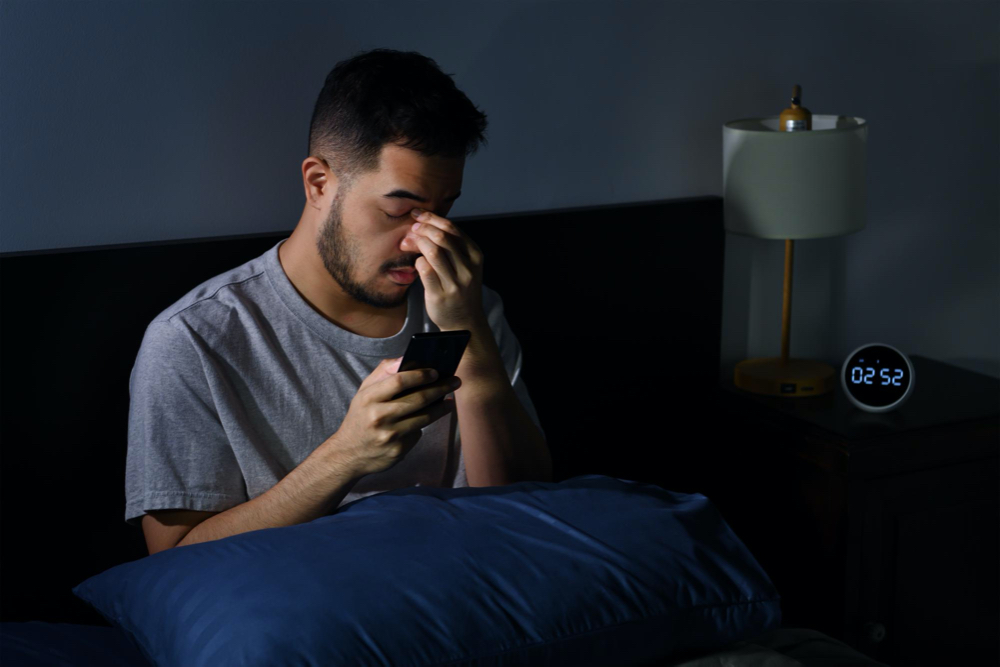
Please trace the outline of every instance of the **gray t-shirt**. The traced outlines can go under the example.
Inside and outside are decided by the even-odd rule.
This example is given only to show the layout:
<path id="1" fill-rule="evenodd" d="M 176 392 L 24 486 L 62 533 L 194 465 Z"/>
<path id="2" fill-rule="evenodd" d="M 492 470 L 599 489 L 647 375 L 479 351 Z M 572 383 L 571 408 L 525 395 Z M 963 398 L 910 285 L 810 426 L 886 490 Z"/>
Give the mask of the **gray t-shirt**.
<path id="1" fill-rule="evenodd" d="M 268 491 L 339 428 L 361 383 L 383 359 L 402 357 L 413 333 L 440 331 L 425 313 L 423 288 L 419 279 L 410 286 L 406 321 L 401 331 L 389 338 L 369 338 L 346 331 L 323 317 L 299 294 L 281 267 L 277 251 L 284 239 L 261 256 L 202 283 L 157 316 L 146 329 L 129 381 L 130 401 L 126 471 L 126 523 L 139 527 L 144 512 L 159 509 L 224 511 Z M 340 505 L 374 494 L 408 486 L 468 487 L 456 414 L 451 414 L 424 428 L 419 443 L 391 468 L 359 479 Z M 483 285 L 483 307 L 514 390 L 534 423 L 542 428 L 521 375 L 523 353 L 504 316 L 502 300 L 496 292 Z"/>

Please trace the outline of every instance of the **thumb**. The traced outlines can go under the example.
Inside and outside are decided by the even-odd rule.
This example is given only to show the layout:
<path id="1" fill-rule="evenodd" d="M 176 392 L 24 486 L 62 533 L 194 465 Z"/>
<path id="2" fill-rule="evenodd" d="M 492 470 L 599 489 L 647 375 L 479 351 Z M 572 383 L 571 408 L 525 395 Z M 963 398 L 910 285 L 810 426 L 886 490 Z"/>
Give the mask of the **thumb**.
<path id="1" fill-rule="evenodd" d="M 396 358 L 383 359 L 367 377 L 363 380 L 359 389 L 367 387 L 380 382 L 387 377 L 395 373 L 401 363 L 402 357 Z"/>
<path id="2" fill-rule="evenodd" d="M 402 356 L 397 358 L 384 359 L 381 363 L 381 365 L 384 371 L 388 376 L 397 372 L 402 360 Z"/>

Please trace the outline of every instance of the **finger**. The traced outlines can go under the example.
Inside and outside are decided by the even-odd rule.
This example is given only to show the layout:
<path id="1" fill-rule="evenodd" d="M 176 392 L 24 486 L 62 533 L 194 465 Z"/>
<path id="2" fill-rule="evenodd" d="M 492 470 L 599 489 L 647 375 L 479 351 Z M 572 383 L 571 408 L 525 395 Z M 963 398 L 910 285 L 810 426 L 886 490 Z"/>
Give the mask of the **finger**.
<path id="1" fill-rule="evenodd" d="M 444 246 L 468 259 L 471 259 L 470 249 L 475 245 L 470 238 L 449 220 L 431 212 L 413 209 L 422 212 L 415 216 L 418 220 L 411 229 L 413 233 L 422 233 L 430 238 L 440 245 Z"/>
<path id="2" fill-rule="evenodd" d="M 418 241 L 416 245 L 420 249 L 419 238 L 428 238 L 438 246 L 445 249 L 451 271 L 451 275 L 454 276 L 456 285 L 469 285 L 475 275 L 471 265 L 467 250 L 463 246 L 464 242 L 462 238 L 443 231 L 437 227 L 424 225 L 417 231 L 411 231 L 412 237 Z"/>
<path id="3" fill-rule="evenodd" d="M 435 381 L 432 369 L 417 369 L 410 371 L 404 371 L 386 379 L 378 385 L 377 389 L 373 390 L 373 396 L 375 400 L 383 402 L 396 400 L 410 394 Z"/>
<path id="4" fill-rule="evenodd" d="M 385 393 L 390 390 L 395 384 L 394 376 L 408 376 L 410 372 L 406 371 L 400 374 L 399 369 L 403 357 L 384 359 L 361 385 L 359 392 L 364 389 L 370 392 L 373 400 L 378 401 L 386 400 Z M 406 378 L 408 382 L 409 377 Z"/>
<path id="5" fill-rule="evenodd" d="M 402 356 L 398 358 L 388 358 L 381 360 L 375 368 L 361 383 L 359 390 L 370 386 L 380 382 L 386 377 L 391 375 L 396 372 L 402 360 Z"/>
<path id="6" fill-rule="evenodd" d="M 397 424 L 405 430 L 420 429 L 449 414 L 455 412 L 456 408 L 455 401 L 446 399 L 437 402 L 433 402 L 419 409 L 409 413 L 397 421 Z"/>
<path id="7" fill-rule="evenodd" d="M 444 232 L 462 239 L 465 235 L 449 220 L 432 212 L 420 209 L 412 209 L 413 216 L 418 222 L 414 224 L 421 225 L 426 224 L 437 228 Z"/>
<path id="8" fill-rule="evenodd" d="M 403 357 L 392 359 L 387 359 L 383 361 L 384 365 L 384 369 L 387 375 L 391 375 L 397 373 L 402 361 Z"/>
<path id="9" fill-rule="evenodd" d="M 423 286 L 426 292 L 433 293 L 440 293 L 443 289 L 440 280 L 428 261 L 425 257 L 421 256 L 416 259 L 414 266 L 420 277 Z"/>
<path id="10" fill-rule="evenodd" d="M 435 242 L 424 236 L 418 236 L 417 245 L 425 261 L 421 277 L 428 273 L 427 268 L 433 269 L 434 275 L 432 279 L 438 283 L 434 286 L 440 291 L 447 292 L 455 292 L 457 285 L 457 278 L 450 250 L 440 246 Z M 416 270 L 421 271 L 420 258 L 415 263 Z"/>
<path id="11" fill-rule="evenodd" d="M 483 255 L 481 248 L 467 235 L 448 219 L 425 210 L 419 209 L 413 209 L 412 213 L 421 226 L 413 233 L 424 228 L 424 223 L 431 225 L 444 232 L 459 239 L 459 251 L 469 262 L 470 268 L 478 267 L 482 263 Z"/>

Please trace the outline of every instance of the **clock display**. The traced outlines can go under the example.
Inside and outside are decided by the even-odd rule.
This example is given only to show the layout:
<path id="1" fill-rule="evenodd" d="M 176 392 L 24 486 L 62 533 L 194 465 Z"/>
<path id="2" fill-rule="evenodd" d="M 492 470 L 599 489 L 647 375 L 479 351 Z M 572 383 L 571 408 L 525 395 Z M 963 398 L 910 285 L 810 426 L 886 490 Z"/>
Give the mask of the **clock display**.
<path id="1" fill-rule="evenodd" d="M 874 412 L 887 411 L 899 406 L 910 394 L 914 377 L 912 364 L 906 355 L 889 345 L 875 343 L 860 347 L 847 357 L 842 368 L 842 386 L 850 400 L 859 408 Z"/>

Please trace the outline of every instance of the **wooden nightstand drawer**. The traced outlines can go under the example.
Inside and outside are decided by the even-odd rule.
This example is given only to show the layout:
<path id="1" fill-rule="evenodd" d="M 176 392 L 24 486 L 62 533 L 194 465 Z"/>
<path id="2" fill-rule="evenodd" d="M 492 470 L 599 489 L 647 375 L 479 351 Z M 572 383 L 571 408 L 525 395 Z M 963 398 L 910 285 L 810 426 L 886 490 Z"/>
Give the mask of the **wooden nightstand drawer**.
<path id="1" fill-rule="evenodd" d="M 725 382 L 720 389 L 721 415 L 717 433 L 702 453 L 699 490 L 709 496 L 771 577 L 783 598 L 784 625 L 811 627 L 842 640 L 882 662 L 905 665 L 998 664 L 998 529 L 1000 525 L 1000 380 L 913 355 L 920 383 L 911 400 L 895 413 L 875 416 L 852 407 L 840 388 L 822 397 L 781 399 L 748 394 Z"/>
<path id="2" fill-rule="evenodd" d="M 872 655 L 893 655 L 893 665 L 997 664 L 996 647 L 1000 616 L 998 602 L 1000 555 L 998 536 L 1000 517 L 996 486 L 1000 473 L 1000 459 L 990 458 L 867 481 L 856 509 L 861 517 L 851 523 L 848 583 L 858 585 L 848 589 L 847 640 Z M 880 642 L 865 630 L 873 623 L 885 629 Z"/>

